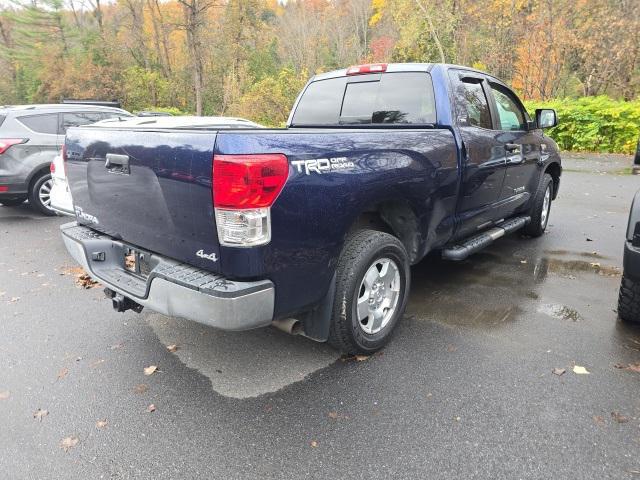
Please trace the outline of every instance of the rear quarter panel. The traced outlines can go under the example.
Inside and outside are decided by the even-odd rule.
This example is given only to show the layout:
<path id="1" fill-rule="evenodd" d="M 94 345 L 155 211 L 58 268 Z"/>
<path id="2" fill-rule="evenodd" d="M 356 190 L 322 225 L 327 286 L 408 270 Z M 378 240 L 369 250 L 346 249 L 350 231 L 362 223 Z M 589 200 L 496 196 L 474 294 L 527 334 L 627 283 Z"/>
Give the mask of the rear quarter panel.
<path id="1" fill-rule="evenodd" d="M 268 277 L 276 284 L 276 316 L 280 317 L 300 311 L 322 299 L 330 284 L 345 237 L 361 213 L 387 201 L 407 202 L 417 219 L 421 237 L 420 256 L 449 238 L 453 227 L 457 189 L 457 152 L 453 135 L 449 130 L 408 130 L 386 129 L 364 131 L 291 129 L 259 132 L 220 132 L 216 140 L 215 154 L 281 153 L 287 155 L 290 165 L 288 181 L 271 210 L 272 241 L 266 246 L 248 249 L 221 247 L 221 270 L 235 277 Z M 348 166 L 323 172 L 307 171 L 298 161 L 339 158 Z"/>

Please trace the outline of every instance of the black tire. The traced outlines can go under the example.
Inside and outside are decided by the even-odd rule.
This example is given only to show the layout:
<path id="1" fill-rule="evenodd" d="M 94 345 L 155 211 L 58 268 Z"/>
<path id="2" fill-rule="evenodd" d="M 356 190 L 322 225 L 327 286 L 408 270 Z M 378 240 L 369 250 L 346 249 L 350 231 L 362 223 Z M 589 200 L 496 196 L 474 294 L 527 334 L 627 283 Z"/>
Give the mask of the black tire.
<path id="1" fill-rule="evenodd" d="M 336 292 L 330 328 L 329 343 L 337 349 L 347 354 L 371 354 L 381 349 L 390 339 L 405 310 L 410 284 L 410 266 L 407 253 L 402 243 L 395 237 L 389 234 L 373 230 L 360 230 L 348 237 L 338 262 L 336 274 Z M 365 332 L 358 319 L 357 310 L 357 301 L 366 272 L 378 261 L 383 259 L 391 259 L 396 266 L 399 277 L 398 297 L 393 310 L 380 331 L 370 334 Z"/>
<path id="2" fill-rule="evenodd" d="M 640 283 L 623 276 L 621 282 L 618 304 L 618 317 L 625 322 L 639 324 L 640 322 Z"/>
<path id="3" fill-rule="evenodd" d="M 51 180 L 51 174 L 47 173 L 37 178 L 32 184 L 31 189 L 29 193 L 29 201 L 30 205 L 43 215 L 50 216 L 54 216 L 57 214 L 41 201 L 39 193 L 41 188 L 44 183 Z"/>
<path id="4" fill-rule="evenodd" d="M 535 194 L 532 206 L 529 214 L 531 218 L 530 223 L 526 225 L 523 231 L 524 234 L 532 237 L 538 237 L 542 235 L 546 229 L 551 209 L 553 193 L 553 180 L 551 175 L 545 173 L 541 181 Z M 549 198 L 548 207 L 546 210 L 546 218 L 544 222 L 542 218 L 544 209 L 545 194 L 549 189 Z"/>
<path id="5" fill-rule="evenodd" d="M 18 197 L 20 198 L 4 199 L 0 199 L 0 203 L 2 206 L 9 207 L 13 207 L 21 205 L 26 199 L 26 197 Z"/>

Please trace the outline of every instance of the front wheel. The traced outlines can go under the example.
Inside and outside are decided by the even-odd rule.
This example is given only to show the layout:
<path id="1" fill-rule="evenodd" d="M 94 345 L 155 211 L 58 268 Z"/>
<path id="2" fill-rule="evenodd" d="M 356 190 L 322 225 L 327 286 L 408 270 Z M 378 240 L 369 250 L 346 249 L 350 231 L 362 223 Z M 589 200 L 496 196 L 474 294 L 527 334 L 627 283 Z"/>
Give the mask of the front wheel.
<path id="1" fill-rule="evenodd" d="M 51 174 L 45 174 L 38 178 L 33 183 L 29 196 L 29 203 L 37 210 L 41 213 L 48 216 L 52 216 L 56 215 L 55 211 L 51 207 L 51 192 L 53 185 Z"/>
<path id="2" fill-rule="evenodd" d="M 402 243 L 395 237 L 387 233 L 370 230 L 361 230 L 351 235 L 346 242 L 338 263 L 336 275 L 336 292 L 330 329 L 329 343 L 342 352 L 349 354 L 371 354 L 382 348 L 390 339 L 405 309 L 410 283 L 410 267 L 406 251 Z"/>
<path id="3" fill-rule="evenodd" d="M 618 311 L 619 318 L 625 322 L 639 324 L 640 322 L 640 283 L 628 278 L 623 275 L 619 292 Z"/>
<path id="4" fill-rule="evenodd" d="M 548 223 L 550 213 L 553 194 L 553 180 L 551 176 L 545 173 L 540 184 L 533 200 L 533 204 L 530 211 L 531 221 L 523 230 L 525 234 L 534 237 L 538 237 L 544 234 Z"/>

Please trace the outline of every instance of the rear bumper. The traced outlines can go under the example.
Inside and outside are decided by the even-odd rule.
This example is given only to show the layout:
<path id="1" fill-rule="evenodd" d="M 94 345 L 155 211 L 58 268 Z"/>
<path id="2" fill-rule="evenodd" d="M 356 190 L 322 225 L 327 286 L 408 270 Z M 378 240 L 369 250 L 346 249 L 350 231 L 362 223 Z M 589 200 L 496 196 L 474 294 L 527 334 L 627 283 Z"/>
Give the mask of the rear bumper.
<path id="1" fill-rule="evenodd" d="M 167 315 L 181 317 L 225 330 L 245 330 L 269 325 L 273 319 L 275 290 L 272 282 L 268 280 L 245 282 L 235 282 L 218 275 L 151 253 L 145 253 L 153 267 L 146 277 L 133 274 L 124 268 L 124 252 L 128 245 L 71 221 L 60 227 L 65 245 L 72 257 L 94 278 L 109 288 L 154 311 Z"/>

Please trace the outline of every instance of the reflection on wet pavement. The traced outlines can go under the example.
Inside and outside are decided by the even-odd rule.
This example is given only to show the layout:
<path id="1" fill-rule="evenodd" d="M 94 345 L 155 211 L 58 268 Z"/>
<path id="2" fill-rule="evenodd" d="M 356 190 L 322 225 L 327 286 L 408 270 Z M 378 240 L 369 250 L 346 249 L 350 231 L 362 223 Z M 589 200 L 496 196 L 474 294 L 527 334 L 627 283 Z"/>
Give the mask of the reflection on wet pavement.
<path id="1" fill-rule="evenodd" d="M 554 318 L 559 318 L 575 322 L 583 317 L 573 306 L 548 301 L 549 294 L 559 290 L 559 282 L 573 281 L 582 276 L 620 278 L 620 267 L 607 264 L 608 258 L 595 252 L 574 252 L 566 250 L 547 250 L 541 255 L 533 258 L 522 251 L 522 246 L 517 243 L 528 240 L 513 236 L 459 263 L 443 261 L 434 254 L 412 268 L 412 291 L 407 310 L 407 314 L 457 326 L 488 327 L 498 327 L 517 320 L 525 312 L 538 312 Z"/>

